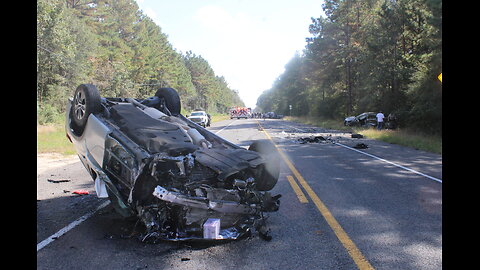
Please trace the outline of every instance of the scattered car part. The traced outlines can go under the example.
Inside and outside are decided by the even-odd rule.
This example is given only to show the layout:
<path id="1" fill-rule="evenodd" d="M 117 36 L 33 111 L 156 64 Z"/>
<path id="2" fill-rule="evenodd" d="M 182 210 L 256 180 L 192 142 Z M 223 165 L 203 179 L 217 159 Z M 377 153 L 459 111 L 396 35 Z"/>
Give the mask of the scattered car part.
<path id="1" fill-rule="evenodd" d="M 368 145 L 367 145 L 363 143 L 358 143 L 354 146 L 353 147 L 353 148 L 360 149 L 364 149 L 368 148 Z"/>
<path id="2" fill-rule="evenodd" d="M 311 143 L 317 143 L 322 141 L 326 141 L 326 139 L 322 136 L 314 136 L 312 137 L 304 137 L 297 139 L 300 143 L 300 144 Z"/>
<path id="3" fill-rule="evenodd" d="M 71 192 L 74 194 L 83 195 L 87 195 L 90 193 L 86 190 L 81 189 L 83 190 L 77 190 Z"/>
<path id="4" fill-rule="evenodd" d="M 362 138 L 365 137 L 361 134 L 358 134 L 354 133 L 355 134 L 351 134 L 351 138 Z"/>
<path id="5" fill-rule="evenodd" d="M 59 180 L 47 179 L 47 181 L 53 183 L 58 183 L 69 182 L 72 181 L 67 179 Z"/>

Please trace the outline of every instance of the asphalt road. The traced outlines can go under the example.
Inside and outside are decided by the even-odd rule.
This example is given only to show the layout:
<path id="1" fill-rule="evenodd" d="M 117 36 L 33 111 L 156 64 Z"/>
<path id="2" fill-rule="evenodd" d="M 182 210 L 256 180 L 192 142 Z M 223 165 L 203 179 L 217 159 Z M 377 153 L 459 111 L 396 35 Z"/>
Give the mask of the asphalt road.
<path id="1" fill-rule="evenodd" d="M 354 139 L 348 134 L 280 120 L 227 120 L 213 124 L 208 129 L 236 144 L 247 148 L 256 139 L 272 139 L 283 156 L 280 178 L 272 194 L 282 194 L 280 210 L 271 214 L 268 220 L 273 238 L 270 242 L 256 237 L 244 240 L 211 244 L 179 243 L 163 242 L 159 244 L 146 244 L 138 240 L 134 221 L 123 220 L 109 205 L 99 210 L 95 209 L 107 200 L 96 198 L 92 181 L 79 161 L 74 159 L 53 169 L 43 169 L 37 175 L 37 245 L 82 216 L 89 215 L 85 220 L 61 236 L 53 238 L 37 252 L 37 269 L 442 269 L 442 156 L 386 143 L 365 139 Z M 90 195 L 75 195 L 70 192 L 77 187 L 90 190 Z M 321 136 L 324 140 L 304 144 L 301 138 Z M 64 183 L 49 183 L 46 178 L 72 180 Z M 366 149 L 352 148 L 360 143 L 367 145 Z"/>

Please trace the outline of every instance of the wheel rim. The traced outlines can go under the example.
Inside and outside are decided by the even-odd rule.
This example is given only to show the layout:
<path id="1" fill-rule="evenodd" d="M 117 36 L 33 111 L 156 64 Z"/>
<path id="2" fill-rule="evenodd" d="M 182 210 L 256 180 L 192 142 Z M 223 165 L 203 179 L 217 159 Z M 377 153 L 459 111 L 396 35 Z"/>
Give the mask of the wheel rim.
<path id="1" fill-rule="evenodd" d="M 83 91 L 78 91 L 75 97 L 74 110 L 74 114 L 77 120 L 82 120 L 85 115 L 85 108 L 86 101 L 85 96 Z"/>

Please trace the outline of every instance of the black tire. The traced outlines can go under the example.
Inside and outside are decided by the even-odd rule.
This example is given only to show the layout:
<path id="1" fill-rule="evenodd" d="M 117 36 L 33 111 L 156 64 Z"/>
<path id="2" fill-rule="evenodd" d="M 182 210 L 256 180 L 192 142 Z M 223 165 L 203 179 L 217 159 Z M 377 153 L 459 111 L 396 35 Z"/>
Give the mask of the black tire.
<path id="1" fill-rule="evenodd" d="M 155 94 L 156 97 L 162 98 L 165 100 L 165 104 L 167 108 L 172 114 L 172 115 L 176 116 L 180 114 L 181 108 L 180 98 L 177 91 L 175 89 L 171 88 L 159 88 Z"/>
<path id="2" fill-rule="evenodd" d="M 248 150 L 254 151 L 260 153 L 266 160 L 265 166 L 260 170 L 256 180 L 256 186 L 259 191 L 268 191 L 272 189 L 276 184 L 278 180 L 280 172 L 279 162 L 280 162 L 279 156 L 276 148 L 274 144 L 267 140 L 258 140 L 251 144 Z"/>
<path id="3" fill-rule="evenodd" d="M 97 113 L 101 111 L 101 98 L 98 89 L 94 85 L 90 84 L 80 84 L 75 91 L 70 113 L 72 121 L 72 126 L 77 134 L 82 134 L 84 130 L 87 123 L 88 118 L 91 113 Z"/>

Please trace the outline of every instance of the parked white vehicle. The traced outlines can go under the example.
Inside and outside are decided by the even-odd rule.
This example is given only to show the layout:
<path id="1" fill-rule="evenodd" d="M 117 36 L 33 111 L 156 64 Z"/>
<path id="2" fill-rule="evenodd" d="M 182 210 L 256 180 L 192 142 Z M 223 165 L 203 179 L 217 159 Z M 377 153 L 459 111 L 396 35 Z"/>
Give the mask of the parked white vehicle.
<path id="1" fill-rule="evenodd" d="M 193 111 L 189 117 L 188 115 L 188 119 L 204 127 L 206 127 L 210 126 L 210 118 L 206 112 L 204 111 Z"/>

